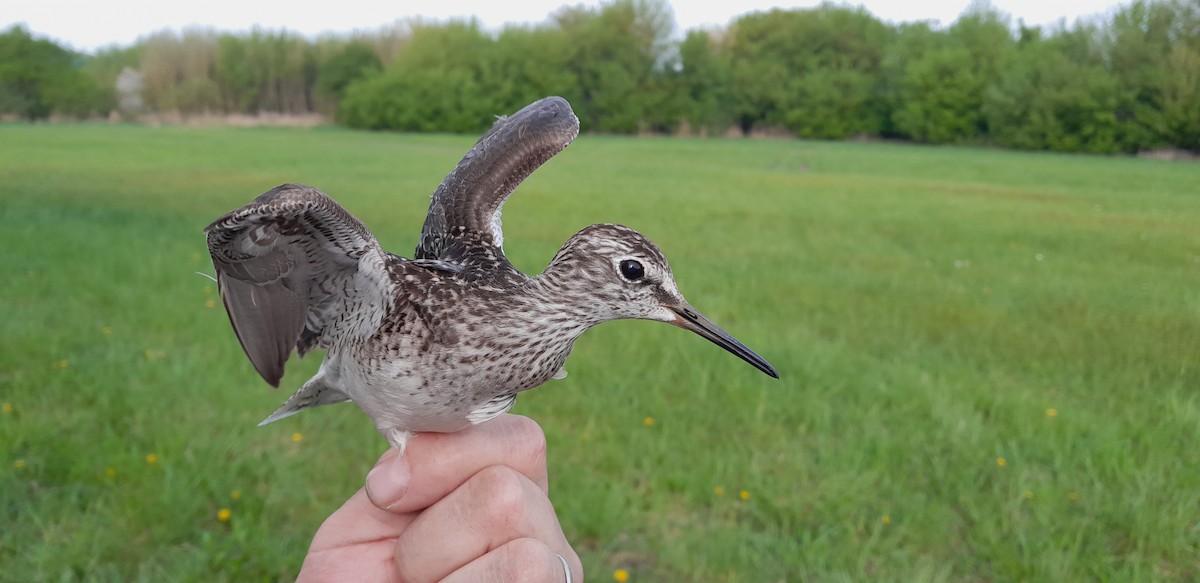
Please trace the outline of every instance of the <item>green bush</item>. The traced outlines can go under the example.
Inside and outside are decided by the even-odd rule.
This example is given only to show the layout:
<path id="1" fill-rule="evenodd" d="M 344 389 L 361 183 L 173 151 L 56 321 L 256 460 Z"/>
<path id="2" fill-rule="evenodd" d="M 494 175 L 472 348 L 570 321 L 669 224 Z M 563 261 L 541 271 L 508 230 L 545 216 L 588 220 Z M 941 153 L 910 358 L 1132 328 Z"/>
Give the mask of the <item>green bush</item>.
<path id="1" fill-rule="evenodd" d="M 46 119 L 52 114 L 83 118 L 95 115 L 106 115 L 114 105 L 111 91 L 105 91 L 96 86 L 81 69 L 83 62 L 80 56 L 48 40 L 35 38 L 21 26 L 15 26 L 0 34 L 0 114 L 15 115 L 28 120 Z"/>

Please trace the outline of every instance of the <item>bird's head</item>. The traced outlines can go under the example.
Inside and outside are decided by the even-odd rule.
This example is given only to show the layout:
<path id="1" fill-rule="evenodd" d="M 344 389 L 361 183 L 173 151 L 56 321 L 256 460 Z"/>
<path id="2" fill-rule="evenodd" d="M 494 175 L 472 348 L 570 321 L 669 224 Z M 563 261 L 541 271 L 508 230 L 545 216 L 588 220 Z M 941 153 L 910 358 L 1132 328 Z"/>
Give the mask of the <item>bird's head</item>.
<path id="1" fill-rule="evenodd" d="M 770 376 L 778 378 L 776 371 L 767 361 L 745 346 L 690 305 L 678 289 L 668 262 L 658 246 L 637 231 L 621 225 L 601 224 L 587 227 L 568 239 L 545 272 L 556 280 L 556 286 L 573 296 L 571 300 L 599 322 L 618 319 L 641 319 L 663 321 L 694 332 L 737 356 Z"/>

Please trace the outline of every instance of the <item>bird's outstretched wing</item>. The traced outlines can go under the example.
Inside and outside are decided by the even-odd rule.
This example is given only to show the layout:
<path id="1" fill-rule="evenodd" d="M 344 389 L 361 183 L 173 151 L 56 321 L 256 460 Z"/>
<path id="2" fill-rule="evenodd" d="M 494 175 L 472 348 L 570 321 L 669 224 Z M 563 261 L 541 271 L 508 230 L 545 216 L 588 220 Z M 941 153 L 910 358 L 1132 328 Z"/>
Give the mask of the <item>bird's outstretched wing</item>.
<path id="1" fill-rule="evenodd" d="M 461 265 L 485 263 L 503 258 L 500 214 L 504 202 L 517 186 L 535 170 L 571 143 L 578 134 L 579 123 L 568 102 L 560 97 L 547 97 L 525 107 L 511 116 L 499 119 L 477 142 L 435 191 L 415 255 L 416 259 L 440 260 Z"/>
<path id="2" fill-rule="evenodd" d="M 380 246 L 368 229 L 340 205 L 315 188 L 287 183 L 266 192 L 247 205 L 222 216 L 205 229 L 221 295 L 237 337 L 256 370 L 270 384 L 277 387 L 293 347 L 302 356 L 315 346 L 328 347 L 329 335 L 344 332 L 333 328 L 366 324 L 339 317 L 353 306 L 359 315 L 373 313 L 363 307 L 378 308 L 374 320 L 381 316 L 391 287 Z"/>

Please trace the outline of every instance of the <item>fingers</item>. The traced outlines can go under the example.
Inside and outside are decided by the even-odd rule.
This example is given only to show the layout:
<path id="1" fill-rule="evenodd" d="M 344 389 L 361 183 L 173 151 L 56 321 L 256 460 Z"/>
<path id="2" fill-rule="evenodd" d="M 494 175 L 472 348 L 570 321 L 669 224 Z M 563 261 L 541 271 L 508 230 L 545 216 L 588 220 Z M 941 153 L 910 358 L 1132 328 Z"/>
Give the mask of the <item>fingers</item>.
<path id="1" fill-rule="evenodd" d="M 484 468 L 495 465 L 505 465 L 524 475 L 545 492 L 548 486 L 545 455 L 546 449 L 545 437 L 539 426 L 529 418 L 513 415 L 502 415 L 494 420 L 451 434 L 421 433 L 411 440 L 403 456 L 399 456 L 397 450 L 388 450 L 368 476 L 366 489 L 375 506 L 396 513 L 405 513 L 425 508 L 442 498 Z"/>
<path id="2" fill-rule="evenodd" d="M 416 582 L 437 581 L 514 541 L 525 539 L 540 541 L 554 561 L 531 561 L 527 568 L 538 570 L 557 564 L 559 582 L 565 579 L 555 553 L 561 553 L 577 561 L 561 530 L 552 506 L 544 491 L 521 473 L 504 466 L 492 466 L 481 471 L 445 498 L 422 512 L 400 536 L 395 549 L 395 561 L 401 580 Z M 521 544 L 471 569 L 496 568 L 501 565 L 514 565 L 525 569 L 525 562 L 514 560 L 516 549 L 529 559 L 527 543 Z"/>
<path id="3" fill-rule="evenodd" d="M 315 535 L 309 549 L 309 558 L 330 551 L 337 551 L 357 545 L 381 544 L 388 550 L 384 554 L 389 554 L 395 539 L 415 518 L 415 514 L 397 514 L 378 508 L 369 500 L 365 489 L 360 489 L 345 503 L 325 520 Z"/>
<path id="4" fill-rule="evenodd" d="M 442 580 L 442 583 L 474 583 L 482 581 L 499 582 L 564 583 L 567 579 L 563 565 L 556 552 L 540 541 L 528 538 L 521 538 L 513 540 L 458 569 Z M 572 571 L 572 583 L 583 583 L 582 570 L 573 554 L 567 559 Z"/>
<path id="5" fill-rule="evenodd" d="M 547 488 L 546 445 L 544 434 L 535 422 L 525 417 L 505 414 L 484 424 L 451 434 L 421 433 L 411 440 L 403 456 L 395 448 L 386 452 L 367 476 L 366 487 L 358 492 L 328 518 L 318 531 L 310 547 L 312 553 L 396 537 L 414 518 L 408 514 L 425 508 L 444 497 L 485 468 L 496 465 L 507 465 L 529 479 L 544 492 Z"/>

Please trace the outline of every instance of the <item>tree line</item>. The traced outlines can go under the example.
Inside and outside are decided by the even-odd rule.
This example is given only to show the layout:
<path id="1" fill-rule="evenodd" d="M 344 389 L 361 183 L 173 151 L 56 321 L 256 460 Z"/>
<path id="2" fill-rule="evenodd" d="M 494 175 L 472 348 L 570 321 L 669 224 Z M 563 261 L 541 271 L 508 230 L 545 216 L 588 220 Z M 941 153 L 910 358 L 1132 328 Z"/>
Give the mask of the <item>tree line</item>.
<path id="1" fill-rule="evenodd" d="M 745 14 L 721 29 L 691 30 L 679 38 L 669 6 L 662 0 L 615 0 L 597 7 L 569 6 L 552 13 L 544 24 L 487 31 L 474 21 L 404 21 L 369 32 L 311 39 L 284 31 L 219 32 L 202 29 L 158 32 L 130 45 L 81 56 L 17 27 L 0 34 L 0 113 L 33 119 L 52 115 L 86 117 L 118 112 L 131 117 L 143 112 L 219 113 L 321 113 L 351 127 L 426 132 L 479 132 L 498 114 L 510 112 L 541 96 L 561 94 L 575 106 L 585 131 L 706 135 L 768 133 L 827 139 L 867 136 L 931 143 L 978 143 L 1025 149 L 1111 153 L 1166 148 L 1200 151 L 1200 5 L 1193 0 L 1137 0 L 1102 17 L 1048 27 L 1017 25 L 986 2 L 977 2 L 946 28 L 926 22 L 887 24 L 860 8 L 836 5 Z"/>

